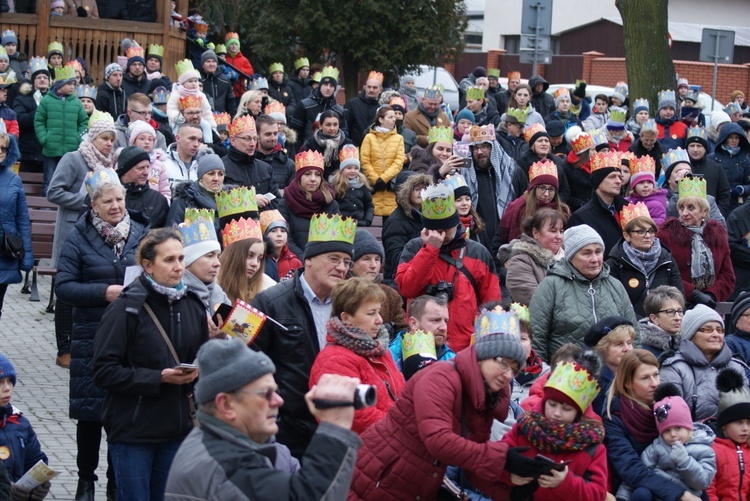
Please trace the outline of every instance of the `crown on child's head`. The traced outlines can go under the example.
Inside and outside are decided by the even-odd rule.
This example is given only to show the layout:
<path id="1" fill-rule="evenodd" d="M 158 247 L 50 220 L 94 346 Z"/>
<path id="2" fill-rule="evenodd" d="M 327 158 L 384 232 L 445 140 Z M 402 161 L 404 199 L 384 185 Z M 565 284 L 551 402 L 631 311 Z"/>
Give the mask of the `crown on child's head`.
<path id="1" fill-rule="evenodd" d="M 55 69 L 55 82 L 63 82 L 67 80 L 75 80 L 76 76 L 75 69 L 71 66 L 66 66 Z"/>
<path id="2" fill-rule="evenodd" d="M 197 108 L 201 108 L 201 95 L 187 95 L 179 97 L 179 106 L 180 110 L 193 109 Z"/>
<path id="3" fill-rule="evenodd" d="M 283 227 L 288 229 L 288 225 L 285 219 L 281 213 L 276 209 L 268 210 L 261 212 L 259 220 L 261 227 L 263 233 L 265 234 L 269 227 L 270 226 L 275 227 L 281 225 L 273 223 L 283 223 Z"/>
<path id="4" fill-rule="evenodd" d="M 552 388 L 562 393 L 570 398 L 578 407 L 580 412 L 584 412 L 591 404 L 598 393 L 600 389 L 597 379 L 586 370 L 583 366 L 576 362 L 560 362 L 557 366 L 545 385 L 545 388 Z"/>
<path id="5" fill-rule="evenodd" d="M 190 59 L 185 59 L 178 61 L 175 65 L 178 77 L 185 73 L 189 71 L 195 71 L 194 65 Z"/>
<path id="6" fill-rule="evenodd" d="M 631 175 L 638 173 L 644 172 L 648 172 L 655 175 L 655 162 L 653 158 L 649 155 L 645 155 L 638 157 L 632 158 L 629 165 Z"/>
<path id="7" fill-rule="evenodd" d="M 260 226 L 256 221 L 251 218 L 240 217 L 239 219 L 233 219 L 225 225 L 222 230 L 222 240 L 224 248 L 225 248 L 237 241 L 253 238 L 263 241 L 262 231 Z"/>

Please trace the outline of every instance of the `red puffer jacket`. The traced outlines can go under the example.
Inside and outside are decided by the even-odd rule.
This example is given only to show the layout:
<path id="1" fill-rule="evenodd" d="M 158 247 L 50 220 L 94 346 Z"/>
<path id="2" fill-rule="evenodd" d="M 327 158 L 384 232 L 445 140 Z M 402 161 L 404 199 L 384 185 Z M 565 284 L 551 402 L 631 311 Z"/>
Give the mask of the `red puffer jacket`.
<path id="1" fill-rule="evenodd" d="M 511 447 L 530 447 L 527 451 L 521 454 L 533 458 L 539 453 L 557 462 L 572 461 L 568 466 L 568 473 L 562 483 L 554 489 L 539 488 L 534 492 L 533 501 L 555 500 L 598 501 L 605 499 L 607 493 L 608 471 L 606 448 L 601 442 L 593 448 L 593 452 L 587 450 L 557 453 L 537 450 L 526 437 L 520 433 L 517 422 L 510 431 L 503 436 L 502 442 L 506 443 Z M 601 418 L 589 406 L 584 415 L 587 419 L 601 422 Z M 533 411 L 543 413 L 544 399 L 536 403 Z M 511 487 L 509 472 L 503 471 L 502 476 L 503 480 Z"/>
<path id="2" fill-rule="evenodd" d="M 717 437 L 713 444 L 713 449 L 716 455 L 716 474 L 709 488 L 706 492 L 711 501 L 726 501 L 730 500 L 737 501 L 750 501 L 750 448 L 747 443 L 738 445 L 729 439 Z M 741 474 L 739 457 L 741 453 L 745 472 Z"/>
<path id="3" fill-rule="evenodd" d="M 509 405 L 510 388 L 504 388 L 499 394 L 499 401 L 493 410 L 487 410 L 485 406 L 486 393 L 475 350 L 473 346 L 457 354 L 453 361 L 436 363 L 422 370 L 409 380 L 399 398 L 383 419 L 368 428 L 361 436 L 363 444 L 359 452 L 348 500 L 400 501 L 410 499 L 434 499 L 448 465 L 454 465 L 464 469 L 470 482 L 493 499 L 507 499 L 509 489 L 498 481 L 505 462 L 508 445 L 500 442 L 488 442 L 493 419 L 506 420 Z M 465 404 L 466 438 L 461 436 L 461 404 Z"/>
<path id="4" fill-rule="evenodd" d="M 329 334 L 327 338 L 328 344 L 317 356 L 311 369 L 309 383 L 310 387 L 316 384 L 323 374 L 336 374 L 359 378 L 362 384 L 373 385 L 377 387 L 377 402 L 375 406 L 355 411 L 354 421 L 351 429 L 356 433 L 361 434 L 374 423 L 382 419 L 400 394 L 405 384 L 403 376 L 395 364 L 387 348 L 382 356 L 366 358 L 341 345 L 333 344 L 334 340 Z"/>

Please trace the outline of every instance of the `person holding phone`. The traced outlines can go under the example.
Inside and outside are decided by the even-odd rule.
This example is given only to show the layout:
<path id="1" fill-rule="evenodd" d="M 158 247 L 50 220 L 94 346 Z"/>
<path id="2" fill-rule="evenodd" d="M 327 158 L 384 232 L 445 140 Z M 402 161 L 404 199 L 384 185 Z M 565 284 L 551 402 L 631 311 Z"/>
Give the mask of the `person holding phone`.
<path id="1" fill-rule="evenodd" d="M 604 438 L 604 428 L 600 417 L 593 411 L 591 403 L 599 392 L 597 378 L 602 363 L 594 350 L 586 350 L 574 357 L 574 362 L 560 362 L 544 386 L 544 398 L 530 411 L 523 414 L 502 440 L 511 447 L 528 447 L 523 455 L 547 463 L 537 476 L 524 478 L 506 471 L 502 473 L 501 480 L 512 487 L 511 499 L 550 500 L 554 499 L 601 500 L 606 497 L 608 480 L 606 450 L 602 443 Z"/>

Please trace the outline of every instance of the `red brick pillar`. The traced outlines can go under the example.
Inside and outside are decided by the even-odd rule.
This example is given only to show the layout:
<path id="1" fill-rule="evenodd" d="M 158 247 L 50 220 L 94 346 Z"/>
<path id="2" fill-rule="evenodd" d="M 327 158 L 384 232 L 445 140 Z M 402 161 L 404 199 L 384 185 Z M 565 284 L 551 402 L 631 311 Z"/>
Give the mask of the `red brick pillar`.
<path id="1" fill-rule="evenodd" d="M 583 59 L 583 67 L 582 74 L 581 78 L 588 82 L 592 82 L 592 61 L 599 58 L 604 56 L 604 54 L 599 52 L 592 51 L 582 53 Z"/>
<path id="2" fill-rule="evenodd" d="M 506 53 L 506 49 L 490 49 L 487 55 L 487 59 L 486 68 L 501 68 L 500 60 L 502 55 Z"/>
<path id="3" fill-rule="evenodd" d="M 445 62 L 444 64 L 444 68 L 455 77 L 456 77 L 455 72 L 455 63 L 451 62 Z"/>

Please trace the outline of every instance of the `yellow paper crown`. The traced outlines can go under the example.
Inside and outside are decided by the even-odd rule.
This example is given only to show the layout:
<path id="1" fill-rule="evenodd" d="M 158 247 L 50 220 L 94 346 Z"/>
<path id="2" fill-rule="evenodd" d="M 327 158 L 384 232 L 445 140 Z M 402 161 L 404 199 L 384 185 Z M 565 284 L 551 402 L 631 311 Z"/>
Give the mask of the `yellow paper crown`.
<path id="1" fill-rule="evenodd" d="M 248 115 L 244 115 L 234 119 L 228 127 L 228 131 L 231 138 L 243 132 L 253 130 L 251 131 L 256 131 L 255 121 L 252 116 Z"/>
<path id="2" fill-rule="evenodd" d="M 187 95 L 179 98 L 179 106 L 180 110 L 184 110 L 194 108 L 201 108 L 201 95 Z"/>
<path id="3" fill-rule="evenodd" d="M 528 144 L 531 140 L 537 133 L 544 132 L 546 133 L 546 130 L 543 124 L 539 123 L 536 123 L 531 125 L 524 130 L 524 138 Z"/>
<path id="4" fill-rule="evenodd" d="M 532 181 L 536 178 L 540 176 L 551 176 L 558 180 L 558 173 L 556 164 L 548 159 L 546 158 L 532 164 L 529 169 L 529 181 Z"/>
<path id="5" fill-rule="evenodd" d="M 452 144 L 454 137 L 453 128 L 446 126 L 437 126 L 435 127 L 430 127 L 428 131 L 428 143 L 430 144 L 436 142 L 444 142 Z"/>
<path id="6" fill-rule="evenodd" d="M 436 185 L 431 185 L 421 191 L 422 205 L 422 216 L 426 219 L 436 221 L 451 218 L 456 212 L 454 192 L 453 188 L 444 183 L 440 183 Z"/>
<path id="7" fill-rule="evenodd" d="M 316 72 L 311 76 L 311 80 L 314 82 L 320 83 L 320 82 L 322 78 L 322 73 L 320 72 Z"/>
<path id="8" fill-rule="evenodd" d="M 379 82 L 382 86 L 382 84 L 384 80 L 384 76 L 382 73 L 375 71 L 371 71 L 368 75 L 367 80 L 375 80 Z"/>
<path id="9" fill-rule="evenodd" d="M 164 46 L 162 45 L 155 44 L 151 44 L 149 45 L 148 56 L 150 57 L 154 57 L 163 58 L 164 52 Z"/>
<path id="10" fill-rule="evenodd" d="M 627 151 L 619 151 L 615 153 L 619 155 L 621 165 L 629 168 L 630 170 L 630 165 L 638 158 L 633 152 Z"/>
<path id="11" fill-rule="evenodd" d="M 419 355 L 423 357 L 437 359 L 436 347 L 433 333 L 418 330 L 414 332 L 404 332 L 402 339 L 402 351 L 403 361 L 414 355 Z"/>
<path id="12" fill-rule="evenodd" d="M 305 67 L 309 67 L 310 65 L 308 58 L 302 57 L 300 58 L 299 58 L 294 61 L 294 65 L 295 71 L 297 71 L 302 68 Z"/>
<path id="13" fill-rule="evenodd" d="M 610 121 L 618 123 L 625 123 L 627 114 L 627 110 L 623 108 L 613 106 L 610 109 Z"/>
<path id="14" fill-rule="evenodd" d="M 637 173 L 641 173 L 645 172 L 655 174 L 655 162 L 653 158 L 649 155 L 643 155 L 645 156 L 631 158 L 629 165 L 631 176 Z"/>
<path id="15" fill-rule="evenodd" d="M 487 72 L 488 77 L 494 77 L 498 79 L 500 78 L 500 69 L 498 68 L 489 68 L 488 67 Z"/>
<path id="16" fill-rule="evenodd" d="M 89 172 L 86 177 L 85 184 L 89 195 L 91 198 L 97 189 L 105 184 L 111 183 L 120 185 L 120 181 L 115 170 L 109 168 L 105 168 L 97 171 Z"/>
<path id="17" fill-rule="evenodd" d="M 225 44 L 217 44 L 215 48 L 215 53 L 218 55 L 225 54 L 223 55 L 227 54 L 227 49 Z"/>
<path id="18" fill-rule="evenodd" d="M 679 196 L 678 200 L 688 197 L 697 197 L 705 199 L 707 198 L 707 184 L 705 178 L 688 174 L 678 183 Z"/>
<path id="19" fill-rule="evenodd" d="M 530 323 L 530 312 L 528 306 L 524 305 L 520 303 L 515 302 L 510 304 L 510 311 L 516 314 L 518 320 L 523 322 Z"/>
<path id="20" fill-rule="evenodd" d="M 466 89 L 466 98 L 474 100 L 483 100 L 485 96 L 485 92 L 483 88 L 474 86 L 471 86 Z"/>
<path id="21" fill-rule="evenodd" d="M 510 71 L 507 75 L 508 80 L 520 80 L 521 78 L 521 73 L 518 71 L 512 71 L 511 73 Z"/>
<path id="22" fill-rule="evenodd" d="M 273 229 L 275 227 L 283 227 L 288 229 L 287 222 L 279 210 L 274 209 L 272 210 L 268 210 L 261 212 L 259 220 L 263 234 L 265 234 L 269 229 Z"/>
<path id="23" fill-rule="evenodd" d="M 76 93 L 79 98 L 88 98 L 95 101 L 97 94 L 97 87 L 85 85 L 80 85 L 76 87 Z"/>
<path id="24" fill-rule="evenodd" d="M 471 127 L 469 131 L 472 145 L 483 142 L 492 142 L 496 140 L 495 132 L 494 128 L 491 124 L 484 126 L 479 126 L 475 125 Z"/>
<path id="25" fill-rule="evenodd" d="M 285 116 L 286 112 L 286 107 L 279 101 L 275 101 L 270 103 L 265 107 L 264 112 L 266 115 L 270 115 L 273 113 L 279 113 Z"/>
<path id="26" fill-rule="evenodd" d="M 279 72 L 284 73 L 284 69 L 283 64 L 279 62 L 275 62 L 270 65 L 268 70 L 271 75 L 276 72 Z"/>
<path id="27" fill-rule="evenodd" d="M 568 396 L 578 407 L 582 414 L 593 401 L 600 390 L 597 380 L 579 364 L 575 362 L 560 362 L 557 366 L 545 385 L 545 388 L 552 388 Z"/>
<path id="28" fill-rule="evenodd" d="M 515 108 L 508 108 L 506 112 L 507 115 L 516 119 L 516 121 L 524 125 L 527 119 L 528 111 Z"/>
<path id="29" fill-rule="evenodd" d="M 637 202 L 639 203 L 625 205 L 622 209 L 620 215 L 620 220 L 621 228 L 624 230 L 627 224 L 636 218 L 641 217 L 646 217 L 651 218 L 650 213 L 647 206 L 642 202 Z"/>
<path id="30" fill-rule="evenodd" d="M 224 112 L 220 113 L 214 113 L 214 118 L 217 125 L 218 126 L 225 125 L 223 126 L 228 126 L 231 122 L 231 114 L 230 116 L 228 112 Z"/>
<path id="31" fill-rule="evenodd" d="M 131 46 L 127 49 L 126 53 L 126 57 L 129 59 L 136 57 L 144 58 L 145 53 L 144 48 L 140 46 L 134 41 Z"/>
<path id="32" fill-rule="evenodd" d="M 209 221 L 213 224 L 215 217 L 215 211 L 212 209 L 208 209 L 186 208 L 183 220 L 186 223 L 192 223 L 200 219 L 204 220 Z"/>
<path id="33" fill-rule="evenodd" d="M 316 151 L 309 150 L 299 153 L 295 157 L 295 172 L 305 167 L 313 167 L 323 171 L 325 162 L 322 154 Z"/>
<path id="34" fill-rule="evenodd" d="M 258 212 L 255 187 L 238 186 L 227 191 L 223 190 L 215 195 L 216 202 L 220 219 L 222 219 L 240 214 L 244 214 L 248 212 Z"/>
<path id="35" fill-rule="evenodd" d="M 112 116 L 107 112 L 102 112 L 96 109 L 92 114 L 89 119 L 88 125 L 89 129 L 95 123 L 100 121 L 104 121 L 109 123 L 114 124 L 114 120 Z"/>
<path id="36" fill-rule="evenodd" d="M 614 168 L 619 170 L 621 164 L 619 155 L 615 152 L 605 152 L 607 153 L 597 152 L 592 155 L 590 163 L 591 172 L 601 169 L 608 168 Z"/>
<path id="37" fill-rule="evenodd" d="M 50 43 L 49 42 L 47 51 L 49 56 L 53 53 L 58 53 L 63 56 L 64 49 L 63 44 L 58 41 L 54 41 Z"/>
<path id="38" fill-rule="evenodd" d="M 75 80 L 76 76 L 75 69 L 71 66 L 66 66 L 55 69 L 55 82 L 62 82 L 68 80 Z"/>
<path id="39" fill-rule="evenodd" d="M 237 241 L 253 238 L 263 241 L 262 231 L 260 226 L 254 219 L 241 217 L 238 219 L 232 219 L 229 223 L 225 224 L 222 230 L 222 240 L 224 248 L 225 248 Z"/>
<path id="40" fill-rule="evenodd" d="M 330 242 L 337 241 L 353 245 L 357 224 L 355 219 L 335 214 L 330 216 L 327 214 L 314 214 L 310 221 L 310 226 L 308 238 L 308 242 Z"/>
<path id="41" fill-rule="evenodd" d="M 180 76 L 185 73 L 189 71 L 195 71 L 194 65 L 190 59 L 184 59 L 177 62 L 175 66 L 178 76 Z"/>
<path id="42" fill-rule="evenodd" d="M 324 78 L 332 78 L 337 81 L 338 81 L 339 75 L 339 71 L 337 68 L 330 66 L 325 66 L 322 71 L 321 74 L 321 80 Z"/>

